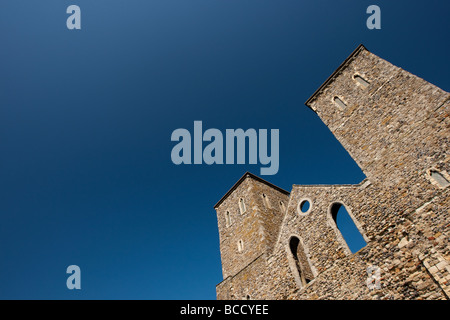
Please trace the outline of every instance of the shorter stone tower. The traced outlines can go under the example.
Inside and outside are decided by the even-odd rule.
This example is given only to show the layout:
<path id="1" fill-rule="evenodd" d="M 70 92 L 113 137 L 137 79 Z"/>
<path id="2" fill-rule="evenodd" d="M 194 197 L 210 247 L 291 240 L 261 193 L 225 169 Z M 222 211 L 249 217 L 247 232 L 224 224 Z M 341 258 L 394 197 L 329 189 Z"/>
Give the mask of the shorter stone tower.
<path id="1" fill-rule="evenodd" d="M 247 172 L 239 180 L 214 207 L 216 208 L 220 239 L 220 248 L 222 260 L 222 270 L 224 278 L 235 275 L 256 259 L 273 248 L 279 233 L 280 228 L 289 200 L 289 192 L 282 189 L 252 174 Z"/>

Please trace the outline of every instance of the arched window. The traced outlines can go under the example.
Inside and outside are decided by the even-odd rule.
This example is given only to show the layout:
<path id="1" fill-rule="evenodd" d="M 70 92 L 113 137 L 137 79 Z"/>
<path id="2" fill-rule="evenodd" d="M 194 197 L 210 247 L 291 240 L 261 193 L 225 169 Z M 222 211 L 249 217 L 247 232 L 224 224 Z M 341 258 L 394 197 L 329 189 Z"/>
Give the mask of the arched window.
<path id="1" fill-rule="evenodd" d="M 282 214 L 283 213 L 287 210 L 286 209 L 284 202 L 280 201 L 279 203 Z"/>
<path id="2" fill-rule="evenodd" d="M 243 240 L 239 240 L 238 243 L 238 252 L 242 252 L 244 249 L 244 245 Z"/>
<path id="3" fill-rule="evenodd" d="M 262 195 L 264 203 L 264 204 L 267 208 L 271 208 L 270 202 L 267 196 L 266 194 L 265 196 L 264 192 Z"/>
<path id="4" fill-rule="evenodd" d="M 330 212 L 331 216 L 344 243 L 352 253 L 356 252 L 365 246 L 366 246 L 366 242 L 360 231 L 355 224 L 344 205 L 336 202 L 332 204 L 330 208 Z"/>
<path id="5" fill-rule="evenodd" d="M 290 254 L 293 259 L 295 267 L 293 271 L 294 272 L 294 276 L 300 282 L 302 287 L 309 283 L 313 278 L 313 274 L 309 265 L 307 258 L 300 240 L 298 237 L 294 236 L 290 238 L 289 245 Z"/>
<path id="6" fill-rule="evenodd" d="M 444 175 L 439 172 L 435 170 L 430 170 L 429 173 L 430 178 L 435 182 L 435 184 L 439 185 L 439 187 L 444 188 L 448 187 L 450 184 L 450 183 L 444 176 Z"/>
<path id="7" fill-rule="evenodd" d="M 243 214 L 246 212 L 246 207 L 244 201 L 243 197 L 242 199 L 241 197 L 239 200 L 239 205 L 240 213 Z"/>
<path id="8" fill-rule="evenodd" d="M 230 226 L 231 225 L 231 221 L 230 212 L 228 211 L 226 211 L 225 216 L 226 223 L 226 227 Z"/>
<path id="9" fill-rule="evenodd" d="M 353 77 L 354 80 L 360 85 L 364 88 L 367 88 L 368 87 L 370 83 L 362 77 L 356 74 Z"/>
<path id="10" fill-rule="evenodd" d="M 344 103 L 345 102 L 338 97 L 336 95 L 333 99 L 334 103 L 342 110 L 346 109 L 347 105 Z"/>

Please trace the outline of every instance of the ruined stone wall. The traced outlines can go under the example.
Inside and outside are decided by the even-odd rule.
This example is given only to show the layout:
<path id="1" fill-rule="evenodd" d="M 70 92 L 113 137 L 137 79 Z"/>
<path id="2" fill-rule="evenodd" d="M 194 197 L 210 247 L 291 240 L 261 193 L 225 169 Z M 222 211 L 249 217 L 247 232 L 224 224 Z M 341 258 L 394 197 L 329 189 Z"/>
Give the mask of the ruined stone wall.
<path id="1" fill-rule="evenodd" d="M 224 281 L 217 286 L 217 299 L 450 299 L 450 174 L 448 149 L 450 134 L 450 94 L 370 53 L 360 46 L 307 102 L 341 143 L 368 177 L 358 185 L 307 186 L 293 185 L 285 213 L 271 211 L 264 202 L 261 193 L 282 202 L 288 196 L 267 184 L 248 178 L 227 197 L 217 210 L 221 240 L 222 261 L 224 266 Z M 343 205 L 368 244 L 356 253 L 351 253 L 331 214 L 331 208 L 335 202 Z M 239 220 L 239 228 L 224 231 L 220 213 L 227 207 L 233 208 L 239 197 L 245 197 L 253 213 L 247 217 L 255 221 Z M 288 243 L 293 236 L 299 239 L 304 252 L 298 254 L 303 270 L 307 264 L 314 279 L 306 284 L 300 279 L 298 269 Z M 252 245 L 249 252 L 237 257 L 228 244 L 230 238 L 234 240 L 244 236 Z M 374 288 L 367 281 L 375 270 L 379 273 L 378 286 Z M 299 210 L 299 205 L 306 200 L 312 205 L 306 213 Z"/>
<path id="2" fill-rule="evenodd" d="M 285 254 L 279 254 L 268 256 L 263 254 L 245 268 L 235 275 L 227 278 L 216 286 L 217 295 L 217 299 L 222 300 L 239 300 L 246 299 L 269 300 L 296 299 L 297 297 L 298 288 L 288 266 L 288 261 Z"/>
<path id="3" fill-rule="evenodd" d="M 373 233 L 365 247 L 353 255 L 347 248 L 344 239 L 339 239 L 339 231 L 329 215 L 330 205 L 336 201 L 341 201 L 364 233 L 366 225 L 359 223 L 358 218 L 369 216 L 374 212 L 360 212 L 367 201 L 375 197 L 369 185 L 363 183 L 358 186 L 294 186 L 289 207 L 278 242 L 273 253 L 260 256 L 234 276 L 227 279 L 217 287 L 217 299 L 244 299 L 248 296 L 252 299 L 448 299 L 450 278 L 448 227 L 450 222 L 448 213 L 449 189 L 444 191 L 432 201 L 417 209 L 393 224 L 374 219 L 371 226 L 389 226 Z M 305 286 L 299 285 L 294 276 L 294 266 L 289 260 L 288 242 L 291 235 L 295 235 L 302 239 L 306 255 L 315 276 L 314 280 Z M 367 284 L 369 266 L 379 267 L 380 277 L 380 287 L 371 290 Z M 298 213 L 295 204 L 306 198 L 310 199 L 312 204 L 310 212 L 303 216 Z"/>
<path id="4" fill-rule="evenodd" d="M 381 200 L 384 194 L 364 182 L 357 186 L 294 186 L 289 207 L 280 240 L 280 253 L 290 234 L 300 231 L 311 263 L 317 270 L 316 280 L 299 291 L 298 299 L 316 298 L 325 299 L 370 299 L 374 298 L 395 299 L 448 299 L 449 263 L 450 258 L 449 251 L 448 229 L 450 218 L 448 210 L 449 196 L 449 189 L 440 191 L 433 201 L 419 208 L 396 212 Z M 367 245 L 353 255 L 346 247 L 345 240 L 341 235 L 330 215 L 330 205 L 335 202 L 343 203 L 352 218 L 367 240 Z M 366 282 L 369 275 L 367 269 L 370 265 L 380 269 L 380 289 L 370 291 Z M 310 212 L 306 216 L 299 215 L 295 205 L 305 198 L 311 199 L 312 205 Z M 429 270 L 432 263 L 440 267 L 438 281 Z M 424 262 L 431 255 L 431 261 L 428 267 Z M 380 215 L 384 210 L 390 213 Z"/>

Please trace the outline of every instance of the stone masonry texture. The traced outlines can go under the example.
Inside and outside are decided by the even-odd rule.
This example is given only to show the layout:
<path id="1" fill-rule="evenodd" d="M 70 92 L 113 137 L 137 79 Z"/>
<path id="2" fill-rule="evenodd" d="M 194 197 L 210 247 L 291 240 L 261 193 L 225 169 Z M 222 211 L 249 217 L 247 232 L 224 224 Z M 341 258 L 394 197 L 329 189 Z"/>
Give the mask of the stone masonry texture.
<path id="1" fill-rule="evenodd" d="M 217 215 L 222 265 L 223 281 L 216 286 L 217 299 L 385 299 L 444 300 L 450 298 L 450 253 L 449 249 L 450 203 L 449 149 L 450 127 L 450 94 L 369 52 L 364 46 L 360 45 L 307 101 L 306 105 L 316 113 L 360 167 L 367 178 L 357 185 L 293 185 L 290 193 L 250 173 L 246 173 L 215 206 Z M 355 254 L 350 251 L 333 218 L 333 209 L 336 204 L 344 206 L 367 244 Z M 306 199 L 310 204 L 310 209 L 303 213 L 299 207 Z"/>

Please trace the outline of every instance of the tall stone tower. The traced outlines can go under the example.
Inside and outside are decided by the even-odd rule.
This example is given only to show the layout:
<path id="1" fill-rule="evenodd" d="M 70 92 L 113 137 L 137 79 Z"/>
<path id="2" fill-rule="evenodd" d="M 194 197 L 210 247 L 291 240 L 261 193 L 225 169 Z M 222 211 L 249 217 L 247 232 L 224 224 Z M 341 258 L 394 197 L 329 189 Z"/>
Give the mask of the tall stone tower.
<path id="1" fill-rule="evenodd" d="M 448 122 L 449 94 L 441 89 L 369 52 L 364 46 L 360 45 L 307 101 L 306 103 L 321 119 L 358 164 L 371 183 L 386 187 L 404 188 L 410 191 L 419 185 L 414 201 L 419 204 L 427 194 L 423 189 L 434 189 L 429 183 L 430 172 L 446 170 L 447 154 L 449 137 Z"/>
<path id="2" fill-rule="evenodd" d="M 349 153 L 368 178 L 356 185 L 294 185 L 289 193 L 252 174 L 245 174 L 216 205 L 224 280 L 216 287 L 218 299 L 450 299 L 450 154 L 450 94 L 375 55 L 360 44 L 307 101 L 306 105 L 315 112 Z M 357 252 L 351 252 L 337 222 L 337 216 L 343 206 L 367 244 Z"/>

